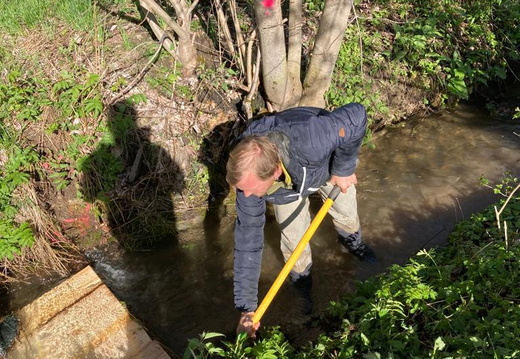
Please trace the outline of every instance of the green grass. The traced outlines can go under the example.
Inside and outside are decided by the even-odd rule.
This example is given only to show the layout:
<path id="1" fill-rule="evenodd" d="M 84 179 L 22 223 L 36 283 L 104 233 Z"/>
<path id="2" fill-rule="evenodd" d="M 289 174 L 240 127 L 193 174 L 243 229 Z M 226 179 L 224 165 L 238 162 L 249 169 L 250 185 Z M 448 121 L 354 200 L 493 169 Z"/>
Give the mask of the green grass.
<path id="1" fill-rule="evenodd" d="M 9 33 L 16 33 L 27 27 L 31 28 L 40 23 L 49 15 L 49 1 L 29 0 L 14 1 L 10 0 L 0 0 L 0 7 L 2 10 L 0 13 L 0 29 Z"/>
<path id="2" fill-rule="evenodd" d="M 17 0 L 0 0 L 0 31 L 12 34 L 16 34 L 28 29 L 32 29 L 39 26 L 50 30 L 55 28 L 57 19 L 63 21 L 74 29 L 86 31 L 93 29 L 95 20 L 94 15 L 94 9 L 92 0 Z"/>

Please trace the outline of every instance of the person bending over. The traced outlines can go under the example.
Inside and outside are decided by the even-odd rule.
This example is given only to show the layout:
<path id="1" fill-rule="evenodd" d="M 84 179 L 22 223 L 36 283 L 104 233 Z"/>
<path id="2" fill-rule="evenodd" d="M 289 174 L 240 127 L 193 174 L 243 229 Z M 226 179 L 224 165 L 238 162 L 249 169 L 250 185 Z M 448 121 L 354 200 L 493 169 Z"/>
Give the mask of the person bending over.
<path id="1" fill-rule="evenodd" d="M 246 332 L 253 338 L 260 324 L 253 325 L 252 318 L 258 304 L 258 285 L 264 241 L 266 202 L 272 202 L 275 216 L 281 230 L 281 250 L 286 262 L 310 224 L 309 195 L 318 192 L 324 201 L 334 186 L 340 187 L 341 192 L 329 211 L 341 244 L 362 261 L 372 263 L 376 261 L 374 253 L 362 240 L 360 222 L 358 217 L 355 185 L 357 181 L 355 173 L 358 157 L 367 126 L 366 108 L 356 103 L 351 103 L 332 111 L 311 107 L 297 107 L 266 116 L 253 122 L 240 137 L 239 141 L 230 154 L 226 167 L 226 181 L 236 188 L 236 209 L 237 215 L 234 232 L 235 247 L 234 252 L 234 299 L 236 308 L 241 312 L 237 333 Z M 290 278 L 303 300 L 303 311 L 308 315 L 312 310 L 311 289 L 312 285 L 311 268 L 312 264 L 311 249 L 308 244 L 290 272 Z"/>

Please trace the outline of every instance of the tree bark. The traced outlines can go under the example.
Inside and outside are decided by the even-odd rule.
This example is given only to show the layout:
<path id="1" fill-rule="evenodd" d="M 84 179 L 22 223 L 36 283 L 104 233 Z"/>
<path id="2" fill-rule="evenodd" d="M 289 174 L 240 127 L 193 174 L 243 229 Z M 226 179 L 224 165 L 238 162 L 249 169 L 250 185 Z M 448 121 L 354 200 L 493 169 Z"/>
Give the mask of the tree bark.
<path id="1" fill-rule="evenodd" d="M 289 105 L 297 105 L 302 95 L 301 65 L 302 59 L 302 22 L 303 4 L 302 0 L 290 0 L 289 17 L 288 42 L 288 70 L 287 68 L 289 80 L 294 88 L 291 97 L 293 99 Z"/>
<path id="2" fill-rule="evenodd" d="M 260 49 L 262 57 L 262 75 L 264 90 L 267 96 L 268 103 L 270 104 L 270 110 L 279 111 L 296 105 L 299 99 L 299 95 L 295 99 L 294 88 L 294 84 L 288 76 L 287 53 L 285 43 L 285 35 L 284 33 L 280 0 L 276 0 L 274 5 L 270 8 L 264 8 L 262 2 L 257 0 L 255 3 L 255 10 L 256 20 L 260 41 Z"/>
<path id="3" fill-rule="evenodd" d="M 180 20 L 181 24 L 175 21 L 153 0 L 140 0 L 141 7 L 147 11 L 157 15 L 174 31 L 178 38 L 178 44 L 177 51 L 179 60 L 183 67 L 182 71 L 185 78 L 189 78 L 193 77 L 197 63 L 197 52 L 193 42 L 194 34 L 189 30 L 191 15 L 196 1 L 190 8 L 186 2 L 176 1 L 172 2 Z M 161 33 L 159 25 L 155 22 L 153 17 L 147 15 L 147 20 L 149 21 L 152 28 L 157 37 L 161 37 Z M 164 47 L 171 53 L 172 42 L 163 42 Z"/>
<path id="4" fill-rule="evenodd" d="M 349 21 L 349 16 L 353 5 L 352 0 L 327 0 L 324 9 L 314 47 L 312 51 L 310 63 L 305 78 L 303 88 L 303 95 L 299 105 L 308 106 L 325 107 L 325 93 L 329 88 L 333 71 L 341 45 L 344 33 Z"/>

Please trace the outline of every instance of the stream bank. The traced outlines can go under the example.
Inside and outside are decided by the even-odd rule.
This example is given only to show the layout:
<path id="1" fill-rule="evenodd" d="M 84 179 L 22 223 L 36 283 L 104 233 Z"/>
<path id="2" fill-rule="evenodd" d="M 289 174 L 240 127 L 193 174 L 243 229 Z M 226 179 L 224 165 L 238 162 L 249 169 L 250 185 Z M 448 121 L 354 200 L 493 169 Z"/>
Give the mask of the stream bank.
<path id="1" fill-rule="evenodd" d="M 312 317 L 301 317 L 293 304 L 296 294 L 290 286 L 283 286 L 263 319 L 263 326 L 278 325 L 291 341 L 299 345 L 315 339 L 321 329 L 312 325 L 314 319 L 325 313 L 329 302 L 355 290 L 356 282 L 385 271 L 391 265 L 404 263 L 410 256 L 423 248 L 442 247 L 455 224 L 500 199 L 492 190 L 480 184 L 481 177 L 498 184 L 508 170 L 514 176 L 520 176 L 520 125 L 519 120 L 496 120 L 477 107 L 461 106 L 437 116 L 422 117 L 388 130 L 385 136 L 377 138 L 374 149 L 363 147 L 358 168 L 358 202 L 365 240 L 373 247 L 379 260 L 378 266 L 364 266 L 339 247 L 331 221 L 324 221 L 311 241 L 314 255 L 315 284 L 313 291 L 315 306 Z M 204 331 L 221 332 L 232 338 L 238 317 L 232 299 L 233 228 L 234 214 L 231 195 L 216 216 L 200 217 L 181 230 L 177 239 L 159 249 L 133 252 L 125 251 L 115 243 L 86 251 L 88 260 L 103 281 L 143 324 L 153 336 L 174 353 L 182 354 L 188 339 L 196 337 Z M 279 248 L 279 230 L 273 215 L 269 212 L 266 227 L 266 244 L 259 290 L 263 298 L 283 264 Z M 23 294 L 31 291 L 29 285 L 22 291 L 13 290 L 9 294 L 11 307 L 21 306 L 28 296 Z M 321 204 L 317 198 L 311 198 L 311 210 L 316 212 Z M 33 288 L 35 292 L 43 290 L 41 282 Z"/>

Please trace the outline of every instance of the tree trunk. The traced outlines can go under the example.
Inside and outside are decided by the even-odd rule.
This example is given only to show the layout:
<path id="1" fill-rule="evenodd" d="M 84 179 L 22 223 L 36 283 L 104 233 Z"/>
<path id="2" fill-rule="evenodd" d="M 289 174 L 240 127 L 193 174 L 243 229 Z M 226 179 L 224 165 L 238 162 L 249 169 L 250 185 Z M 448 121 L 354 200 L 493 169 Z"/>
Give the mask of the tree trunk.
<path id="1" fill-rule="evenodd" d="M 183 67 L 182 69 L 184 78 L 190 78 L 194 76 L 196 65 L 197 67 L 197 52 L 193 42 L 194 35 L 190 29 L 192 11 L 197 2 L 196 0 L 189 6 L 185 1 L 172 1 L 181 24 L 173 20 L 160 5 L 153 0 L 140 0 L 140 5 L 144 10 L 144 15 L 149 23 L 157 38 L 161 39 L 166 32 L 161 28 L 156 20 L 154 14 L 160 18 L 174 31 L 178 38 L 178 43 L 177 52 L 178 58 Z M 173 42 L 169 39 L 162 44 L 169 53 L 174 53 L 172 48 Z"/>
<path id="2" fill-rule="evenodd" d="M 287 54 L 285 43 L 285 36 L 283 26 L 280 0 L 276 0 L 274 6 L 265 9 L 261 1 L 255 0 L 255 11 L 256 19 L 260 40 L 260 49 L 262 57 L 262 75 L 264 90 L 267 96 L 267 99 L 271 106 L 271 110 L 277 111 L 296 106 L 300 96 L 295 85 L 295 79 L 290 77 L 288 73 Z"/>
<path id="3" fill-rule="evenodd" d="M 261 83 L 268 111 L 278 111 L 297 106 L 306 106 L 325 107 L 325 94 L 330 85 L 332 75 L 354 0 L 326 0 L 315 43 L 310 55 L 309 67 L 305 72 L 305 79 L 302 85 L 302 50 L 303 46 L 302 37 L 303 0 L 283 0 L 289 6 L 288 19 L 282 19 L 282 0 L 254 0 L 256 28 L 248 40 L 243 37 L 237 15 L 237 1 L 228 1 L 232 22 L 224 12 L 223 1 L 215 0 L 218 21 L 224 30 L 225 47 L 231 57 L 238 56 L 238 64 L 243 76 L 247 79 L 246 85 L 240 88 L 248 93 L 244 102 L 250 102 L 257 90 L 258 83 L 252 75 L 260 72 L 251 61 L 253 53 L 254 34 L 258 34 L 259 42 L 257 60 L 261 62 Z M 183 66 L 183 77 L 192 77 L 196 66 L 196 49 L 193 45 L 193 34 L 190 28 L 193 11 L 199 0 L 169 0 L 177 16 L 177 22 L 171 19 L 161 7 L 153 0 L 140 0 L 142 5 L 160 17 L 178 35 L 178 57 Z M 228 29 L 229 22 L 235 27 L 236 40 L 232 36 L 233 32 Z"/>
<path id="4" fill-rule="evenodd" d="M 310 63 L 305 78 L 303 89 L 303 95 L 299 105 L 307 106 L 324 107 L 325 103 L 325 92 L 329 89 L 331 78 L 340 48 L 351 10 L 353 5 L 352 0 L 327 0 L 324 9 L 314 47 L 312 51 Z"/>
<path id="5" fill-rule="evenodd" d="M 291 101 L 290 105 L 298 105 L 302 92 L 301 73 L 302 51 L 302 21 L 303 5 L 302 0 L 290 0 L 289 17 L 288 42 L 288 67 L 287 69 L 289 80 L 293 85 L 293 90 L 292 95 L 293 101 Z"/>

